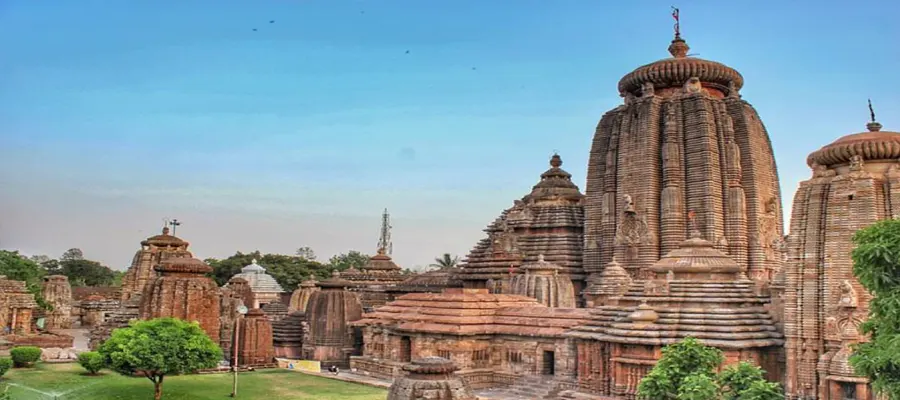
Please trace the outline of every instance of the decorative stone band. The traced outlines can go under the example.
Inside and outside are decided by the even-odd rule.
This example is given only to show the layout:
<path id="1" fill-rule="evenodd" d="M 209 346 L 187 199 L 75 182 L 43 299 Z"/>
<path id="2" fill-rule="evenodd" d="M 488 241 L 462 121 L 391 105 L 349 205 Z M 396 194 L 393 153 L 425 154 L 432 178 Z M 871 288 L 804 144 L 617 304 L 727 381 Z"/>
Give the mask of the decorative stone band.
<path id="1" fill-rule="evenodd" d="M 619 94 L 632 93 L 640 96 L 644 83 L 652 83 L 655 88 L 680 87 L 692 77 L 697 77 L 704 86 L 712 86 L 727 94 L 732 90 L 739 90 L 743 85 L 743 76 L 734 69 L 720 63 L 686 56 L 688 46 L 679 38 L 674 40 L 670 50 L 674 57 L 661 60 L 639 67 L 622 78 L 618 84 Z M 684 46 L 673 46 L 680 43 Z"/>
<path id="2" fill-rule="evenodd" d="M 880 131 L 880 124 L 870 122 L 868 126 L 870 131 L 845 136 L 828 145 L 810 154 L 807 159 L 807 164 L 811 167 L 815 164 L 826 166 L 848 163 L 853 156 L 860 156 L 865 160 L 895 160 L 900 158 L 900 132 Z"/>
<path id="3" fill-rule="evenodd" d="M 163 261 L 155 267 L 155 270 L 164 274 L 164 275 L 175 274 L 205 274 L 213 271 L 213 268 L 202 261 L 195 258 L 170 258 Z"/>
<path id="4" fill-rule="evenodd" d="M 415 360 L 411 363 L 403 365 L 402 369 L 413 374 L 429 375 L 432 374 L 450 374 L 459 369 L 455 363 L 445 358 L 431 356 L 433 357 L 426 357 Z"/>

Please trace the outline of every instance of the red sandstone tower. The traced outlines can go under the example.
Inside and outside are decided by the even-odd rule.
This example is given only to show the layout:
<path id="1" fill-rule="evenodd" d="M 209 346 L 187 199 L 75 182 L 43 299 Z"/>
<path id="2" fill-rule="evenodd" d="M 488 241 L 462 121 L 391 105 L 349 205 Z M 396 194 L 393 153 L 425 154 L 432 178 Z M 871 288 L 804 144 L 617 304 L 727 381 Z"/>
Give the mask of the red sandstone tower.
<path id="1" fill-rule="evenodd" d="M 141 303 L 141 319 L 150 319 L 164 317 L 172 317 L 190 321 L 197 321 L 204 330 L 214 341 L 218 342 L 220 333 L 220 304 L 219 291 L 215 282 L 203 274 L 211 272 L 212 268 L 200 260 L 193 258 L 169 258 L 158 265 L 155 269 L 161 275 L 151 282 Z"/>

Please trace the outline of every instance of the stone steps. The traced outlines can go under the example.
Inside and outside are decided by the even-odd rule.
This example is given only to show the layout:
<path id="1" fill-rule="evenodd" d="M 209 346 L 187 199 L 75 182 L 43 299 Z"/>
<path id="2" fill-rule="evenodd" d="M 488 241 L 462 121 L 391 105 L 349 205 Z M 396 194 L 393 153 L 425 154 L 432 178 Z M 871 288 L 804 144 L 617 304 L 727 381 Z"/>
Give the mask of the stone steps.
<path id="1" fill-rule="evenodd" d="M 558 390 L 557 386 L 551 377 L 535 376 L 527 376 L 520 379 L 510 386 L 479 391 L 478 394 L 480 398 L 495 400 L 547 400 L 554 399 Z"/>

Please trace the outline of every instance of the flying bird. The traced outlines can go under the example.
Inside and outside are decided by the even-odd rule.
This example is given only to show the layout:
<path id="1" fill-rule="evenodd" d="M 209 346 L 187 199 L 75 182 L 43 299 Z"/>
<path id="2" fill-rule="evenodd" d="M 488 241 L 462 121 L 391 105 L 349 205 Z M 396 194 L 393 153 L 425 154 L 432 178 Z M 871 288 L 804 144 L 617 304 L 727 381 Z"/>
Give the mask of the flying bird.
<path id="1" fill-rule="evenodd" d="M 253 32 L 257 31 L 257 28 L 253 28 L 252 31 L 255 31 Z"/>
<path id="2" fill-rule="evenodd" d="M 409 54 L 410 52 L 411 51 L 407 50 L 406 49 L 405 54 Z"/>
<path id="3" fill-rule="evenodd" d="M 275 22 L 274 20 L 270 20 L 269 23 L 271 24 Z"/>

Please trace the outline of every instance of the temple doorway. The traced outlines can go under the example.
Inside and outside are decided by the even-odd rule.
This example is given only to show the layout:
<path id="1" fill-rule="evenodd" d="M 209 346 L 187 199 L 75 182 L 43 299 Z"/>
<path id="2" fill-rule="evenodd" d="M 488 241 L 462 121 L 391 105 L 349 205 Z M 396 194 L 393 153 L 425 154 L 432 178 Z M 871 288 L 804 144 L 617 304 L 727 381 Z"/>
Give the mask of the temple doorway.
<path id="1" fill-rule="evenodd" d="M 409 336 L 401 336 L 400 351 L 400 362 L 411 362 L 411 340 Z"/>
<path id="2" fill-rule="evenodd" d="M 554 351 L 548 351 L 544 350 L 543 353 L 542 371 L 542 375 L 555 375 L 555 355 Z"/>

